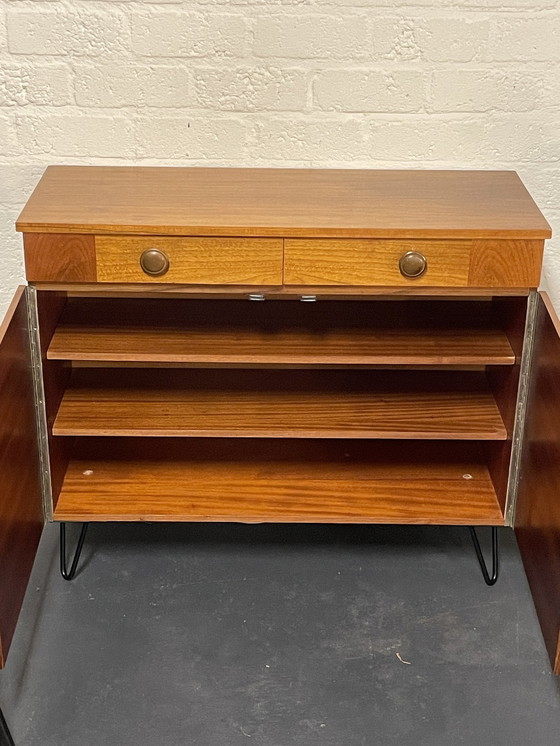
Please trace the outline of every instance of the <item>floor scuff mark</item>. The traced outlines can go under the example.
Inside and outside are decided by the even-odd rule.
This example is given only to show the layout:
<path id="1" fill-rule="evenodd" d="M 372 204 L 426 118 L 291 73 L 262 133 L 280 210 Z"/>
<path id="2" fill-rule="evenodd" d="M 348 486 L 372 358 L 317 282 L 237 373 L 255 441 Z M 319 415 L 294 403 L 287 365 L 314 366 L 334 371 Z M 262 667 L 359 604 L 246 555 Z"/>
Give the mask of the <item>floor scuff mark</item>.
<path id="1" fill-rule="evenodd" d="M 406 665 L 411 665 L 411 662 L 403 659 L 401 656 L 402 655 L 398 652 L 396 652 L 396 656 L 400 662 Z"/>

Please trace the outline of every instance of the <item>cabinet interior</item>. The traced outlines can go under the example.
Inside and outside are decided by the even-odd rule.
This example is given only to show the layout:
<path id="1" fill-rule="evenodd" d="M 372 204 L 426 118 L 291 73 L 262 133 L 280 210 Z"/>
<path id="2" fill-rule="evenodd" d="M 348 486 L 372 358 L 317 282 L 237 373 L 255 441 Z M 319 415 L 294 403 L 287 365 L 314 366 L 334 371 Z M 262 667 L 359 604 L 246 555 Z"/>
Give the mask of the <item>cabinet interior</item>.
<path id="1" fill-rule="evenodd" d="M 56 521 L 137 520 L 414 523 L 499 525 L 505 522 L 507 486 L 527 297 L 461 299 L 400 297 L 389 299 L 317 300 L 314 304 L 284 299 L 250 302 L 246 300 L 131 297 L 70 297 L 50 290 L 38 294 L 53 491 L 53 514 Z"/>

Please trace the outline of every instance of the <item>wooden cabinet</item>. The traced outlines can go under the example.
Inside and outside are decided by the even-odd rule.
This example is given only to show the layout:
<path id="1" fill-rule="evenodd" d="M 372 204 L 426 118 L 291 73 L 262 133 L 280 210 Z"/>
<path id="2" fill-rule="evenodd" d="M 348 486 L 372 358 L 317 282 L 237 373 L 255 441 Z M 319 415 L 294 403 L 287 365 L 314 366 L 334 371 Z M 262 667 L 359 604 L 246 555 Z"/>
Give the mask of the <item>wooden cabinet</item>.
<path id="1" fill-rule="evenodd" d="M 560 346 L 551 311 L 537 296 L 543 245 L 551 230 L 515 174 L 506 172 L 405 172 L 55 167 L 47 170 L 20 217 L 29 287 L 18 293 L 0 343 L 1 478 L 8 486 L 0 508 L 0 554 L 14 569 L 1 580 L 0 632 L 4 651 L 8 649 L 43 521 L 195 521 L 413 523 L 519 526 L 521 546 L 553 662 L 560 623 L 557 547 L 560 513 L 553 500 L 560 482 L 556 412 L 555 366 Z M 547 480 L 538 479 L 546 460 Z"/>

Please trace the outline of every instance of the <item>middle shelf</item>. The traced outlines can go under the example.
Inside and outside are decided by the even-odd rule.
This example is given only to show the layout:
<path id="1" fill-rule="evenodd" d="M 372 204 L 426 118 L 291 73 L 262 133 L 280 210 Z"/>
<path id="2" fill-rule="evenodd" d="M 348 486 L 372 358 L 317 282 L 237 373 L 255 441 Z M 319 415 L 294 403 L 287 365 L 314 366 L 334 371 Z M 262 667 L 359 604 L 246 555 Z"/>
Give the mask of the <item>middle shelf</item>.
<path id="1" fill-rule="evenodd" d="M 443 439 L 453 440 L 506 440 L 508 433 L 483 371 L 367 370 L 198 369 L 74 369 L 54 423 L 53 434 L 59 436 L 93 436 L 327 438 Z"/>

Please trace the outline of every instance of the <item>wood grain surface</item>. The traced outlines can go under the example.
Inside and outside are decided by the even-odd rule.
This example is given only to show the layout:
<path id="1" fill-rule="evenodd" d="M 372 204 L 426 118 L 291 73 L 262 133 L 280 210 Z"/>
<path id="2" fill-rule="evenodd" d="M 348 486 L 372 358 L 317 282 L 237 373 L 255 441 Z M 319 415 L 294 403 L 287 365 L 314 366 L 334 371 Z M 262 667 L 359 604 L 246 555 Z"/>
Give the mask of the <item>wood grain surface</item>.
<path id="1" fill-rule="evenodd" d="M 412 364 L 425 365 L 513 365 L 515 357 L 505 333 L 500 327 L 489 302 L 371 302 L 325 301 L 317 303 L 251 303 L 244 301 L 117 299 L 74 299 L 70 302 L 49 346 L 48 355 L 50 360 L 238 365 L 333 365 Z"/>
<path id="2" fill-rule="evenodd" d="M 484 461 L 484 450 L 472 443 L 408 443 L 406 448 L 388 442 L 338 441 L 291 441 L 136 439 L 86 439 L 77 440 L 77 451 L 70 465 L 55 515 L 56 520 L 144 520 L 278 522 L 307 522 L 501 524 L 503 520 Z"/>
<path id="3" fill-rule="evenodd" d="M 27 320 L 27 308 L 23 286 L 18 291 L 0 328 L 0 478 L 2 486 L 0 494 L 0 668 L 4 665 L 28 583 L 43 525 L 43 513 L 40 480 L 39 458 L 37 449 L 35 415 Z"/>
<path id="4" fill-rule="evenodd" d="M 473 242 L 470 259 L 470 266 L 468 280 L 468 284 L 475 286 L 499 287 L 508 286 L 537 288 L 540 282 L 544 241 L 497 241 L 479 240 Z"/>
<path id="5" fill-rule="evenodd" d="M 325 287 L 309 285 L 289 286 L 262 286 L 256 291 L 254 286 L 210 285 L 199 285 L 195 286 L 171 284 L 121 283 L 83 283 L 77 284 L 50 282 L 40 283 L 33 283 L 38 289 L 66 292 L 69 297 L 109 297 L 113 296 L 162 298 L 235 299 L 247 300 L 249 295 L 257 292 L 269 300 L 299 300 L 302 295 L 314 295 L 321 300 L 383 299 L 396 298 L 405 300 L 418 298 L 471 299 L 491 298 L 496 296 L 513 297 L 528 295 L 531 289 L 526 287 L 522 288 L 502 287 L 497 288 L 483 287 L 441 287 L 437 288 L 417 286 L 411 287 L 391 287 L 382 285 L 366 287 L 358 286 L 332 286 Z"/>
<path id="6" fill-rule="evenodd" d="M 29 282 L 44 282 L 55 281 L 63 283 L 96 282 L 96 262 L 94 237 L 90 235 L 80 235 L 48 233 L 44 234 L 24 234 L 24 249 L 26 272 L 26 277 Z"/>
<path id="7" fill-rule="evenodd" d="M 422 286 L 466 286 L 468 282 L 471 242 L 467 240 L 444 241 L 398 240 L 290 239 L 286 239 L 284 250 L 284 281 L 286 285 L 355 285 L 359 286 L 380 285 L 413 287 Z M 421 277 L 412 279 L 403 276 L 399 269 L 399 259 L 408 251 L 417 251 L 427 258 L 427 270 Z"/>
<path id="8" fill-rule="evenodd" d="M 97 263 L 97 282 L 128 282 L 154 284 L 165 283 L 260 285 L 282 285 L 283 243 L 282 239 L 220 238 L 185 238 L 121 236 L 117 237 L 97 236 L 95 240 Z M 141 269 L 140 258 L 143 252 L 152 249 L 157 249 L 165 253 L 169 260 L 169 269 L 164 275 L 156 277 L 148 275 Z"/>
<path id="9" fill-rule="evenodd" d="M 94 166 L 51 166 L 47 170 L 18 219 L 18 230 L 27 232 L 120 233 L 143 233 L 177 235 L 251 236 L 451 238 L 548 238 L 551 234 L 549 226 L 515 173 L 503 171 L 475 171 L 276 169 L 190 168 Z"/>
<path id="10" fill-rule="evenodd" d="M 80 369 L 74 371 L 72 383 L 65 393 L 54 426 L 54 435 L 104 435 L 330 438 L 334 437 L 460 439 L 501 440 L 508 436 L 484 374 L 459 372 L 377 371 L 247 370 L 243 371 L 186 369 L 178 370 L 124 370 Z"/>
<path id="11" fill-rule="evenodd" d="M 540 281 L 544 241 L 482 240 L 400 240 L 286 239 L 284 253 L 284 281 L 288 286 L 309 284 L 320 286 L 343 285 L 368 286 L 377 284 L 398 287 L 440 287 L 449 288 L 470 286 L 499 288 L 508 287 L 537 287 Z M 399 258 L 409 251 L 416 251 L 426 257 L 427 271 L 419 278 L 407 278 L 402 275 L 399 268 Z"/>
<path id="12" fill-rule="evenodd" d="M 548 297 L 543 294 L 538 315 L 530 391 L 527 408 L 527 421 L 515 520 L 516 536 L 546 645 L 555 673 L 560 674 L 560 419 L 560 323 Z"/>

